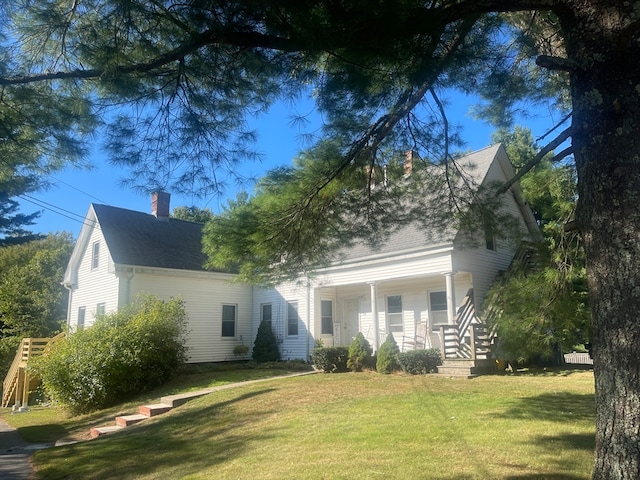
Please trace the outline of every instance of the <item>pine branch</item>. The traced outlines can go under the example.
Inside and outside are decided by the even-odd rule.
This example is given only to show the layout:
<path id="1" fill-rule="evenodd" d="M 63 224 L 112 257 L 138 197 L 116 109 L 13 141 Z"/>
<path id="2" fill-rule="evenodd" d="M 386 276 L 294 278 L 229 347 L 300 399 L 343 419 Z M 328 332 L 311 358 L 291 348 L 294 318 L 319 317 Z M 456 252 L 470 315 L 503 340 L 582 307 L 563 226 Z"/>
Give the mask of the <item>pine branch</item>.
<path id="1" fill-rule="evenodd" d="M 502 194 L 509 190 L 514 184 L 534 167 L 550 152 L 561 144 L 576 132 L 576 130 L 572 125 L 562 132 L 552 141 L 540 150 L 537 155 L 520 169 L 512 178 L 501 185 L 496 191 L 496 195 Z M 558 157 L 557 161 L 567 156 L 573 151 L 571 146 L 554 157 L 554 161 Z"/>

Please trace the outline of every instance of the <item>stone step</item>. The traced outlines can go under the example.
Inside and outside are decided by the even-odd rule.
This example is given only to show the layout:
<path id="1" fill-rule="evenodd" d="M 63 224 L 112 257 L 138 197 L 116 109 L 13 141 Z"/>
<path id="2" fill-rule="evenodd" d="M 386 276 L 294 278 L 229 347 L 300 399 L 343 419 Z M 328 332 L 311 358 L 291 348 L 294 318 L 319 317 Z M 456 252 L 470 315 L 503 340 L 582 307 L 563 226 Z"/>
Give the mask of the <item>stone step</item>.
<path id="1" fill-rule="evenodd" d="M 116 432 L 123 429 L 124 427 L 116 425 L 115 426 L 97 427 L 92 427 L 90 430 L 90 435 L 92 439 L 104 435 Z"/>
<path id="2" fill-rule="evenodd" d="M 144 415 L 147 417 L 151 417 L 165 413 L 169 411 L 173 408 L 170 404 L 160 403 L 156 404 L 139 406 L 138 410 L 140 414 Z"/>
<path id="3" fill-rule="evenodd" d="M 141 414 L 133 414 L 129 415 L 120 416 L 116 417 L 115 422 L 117 426 L 126 427 L 140 422 L 149 418 L 149 416 Z"/>

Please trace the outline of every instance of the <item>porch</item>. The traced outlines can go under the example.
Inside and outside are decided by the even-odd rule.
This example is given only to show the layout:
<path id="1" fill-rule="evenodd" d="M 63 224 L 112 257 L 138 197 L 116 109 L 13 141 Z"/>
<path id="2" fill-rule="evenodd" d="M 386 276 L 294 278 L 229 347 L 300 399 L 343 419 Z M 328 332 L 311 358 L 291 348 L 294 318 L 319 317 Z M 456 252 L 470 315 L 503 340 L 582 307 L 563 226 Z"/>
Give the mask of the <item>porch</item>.
<path id="1" fill-rule="evenodd" d="M 446 272 L 427 276 L 371 282 L 354 285 L 326 286 L 314 289 L 313 300 L 314 322 L 310 329 L 314 339 L 326 346 L 348 346 L 360 331 L 376 351 L 390 332 L 393 336 L 401 351 L 428 348 L 438 348 L 444 352 L 445 331 L 440 327 L 456 325 L 459 310 L 468 304 L 473 295 L 471 273 Z"/>

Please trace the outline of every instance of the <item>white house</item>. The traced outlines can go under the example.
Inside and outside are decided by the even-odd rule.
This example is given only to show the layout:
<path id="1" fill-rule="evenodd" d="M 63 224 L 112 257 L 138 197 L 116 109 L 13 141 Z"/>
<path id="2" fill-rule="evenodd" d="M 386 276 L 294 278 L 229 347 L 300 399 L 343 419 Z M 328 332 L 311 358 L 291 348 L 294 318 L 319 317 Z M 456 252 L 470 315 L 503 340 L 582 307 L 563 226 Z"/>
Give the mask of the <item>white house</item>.
<path id="1" fill-rule="evenodd" d="M 151 215 L 104 205 L 91 205 L 64 277 L 64 285 L 70 290 L 68 322 L 72 329 L 91 324 L 96 314 L 116 310 L 142 291 L 164 298 L 180 295 L 184 299 L 189 319 L 189 362 L 202 362 L 232 360 L 234 345 L 243 344 L 251 347 L 261 320 L 270 322 L 285 359 L 308 359 L 314 344 L 320 340 L 325 346 L 348 345 L 358 332 L 362 332 L 375 349 L 390 331 L 403 350 L 419 347 L 440 347 L 448 329 L 455 329 L 458 340 L 464 343 L 469 333 L 458 330 L 462 305 L 481 302 L 500 271 L 507 269 L 518 246 L 499 238 L 486 239 L 479 248 L 463 247 L 459 232 L 450 231 L 430 239 L 415 225 L 404 226 L 385 243 L 375 249 L 363 245 L 350 249 L 340 261 L 306 278 L 267 289 L 231 282 L 233 275 L 203 270 L 204 257 L 201 251 L 202 225 L 169 218 L 169 196 L 162 193 L 154 194 Z M 458 161 L 459 166 L 477 186 L 510 178 L 515 174 L 503 147 L 495 145 L 473 153 Z M 519 223 L 522 235 L 530 237 L 538 235 L 536 222 L 530 210 L 520 199 L 520 189 L 516 183 L 504 197 L 504 207 Z"/>

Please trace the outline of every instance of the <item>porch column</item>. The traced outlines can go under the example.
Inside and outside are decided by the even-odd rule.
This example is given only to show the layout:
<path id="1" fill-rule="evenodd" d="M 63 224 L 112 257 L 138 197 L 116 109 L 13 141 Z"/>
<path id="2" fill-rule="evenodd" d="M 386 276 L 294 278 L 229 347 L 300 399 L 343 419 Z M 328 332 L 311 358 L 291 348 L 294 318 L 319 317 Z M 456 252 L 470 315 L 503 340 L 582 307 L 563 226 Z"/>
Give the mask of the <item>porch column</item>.
<path id="1" fill-rule="evenodd" d="M 371 304 L 372 318 L 374 330 L 375 342 L 375 350 L 378 351 L 379 347 L 379 324 L 377 304 L 377 291 L 375 282 L 369 282 L 370 287 L 371 299 Z"/>
<path id="2" fill-rule="evenodd" d="M 455 288 L 455 276 L 456 272 L 444 272 L 446 283 L 447 312 L 448 319 L 448 323 L 451 325 L 455 324 L 456 309 Z"/>

